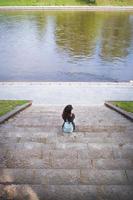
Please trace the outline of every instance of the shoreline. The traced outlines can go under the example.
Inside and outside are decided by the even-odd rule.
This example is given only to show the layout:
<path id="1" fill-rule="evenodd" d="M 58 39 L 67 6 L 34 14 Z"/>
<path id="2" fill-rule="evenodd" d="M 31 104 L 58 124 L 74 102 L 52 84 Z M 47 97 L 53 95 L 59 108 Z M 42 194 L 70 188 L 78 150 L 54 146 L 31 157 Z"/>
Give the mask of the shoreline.
<path id="1" fill-rule="evenodd" d="M 66 11 L 64 10 L 69 11 L 67 10 L 74 11 L 72 10 L 77 11 L 133 11 L 133 6 L 0 6 L 0 10 L 2 11 L 7 10 L 45 10 L 52 11 L 57 10 L 57 11 L 59 10 Z"/>

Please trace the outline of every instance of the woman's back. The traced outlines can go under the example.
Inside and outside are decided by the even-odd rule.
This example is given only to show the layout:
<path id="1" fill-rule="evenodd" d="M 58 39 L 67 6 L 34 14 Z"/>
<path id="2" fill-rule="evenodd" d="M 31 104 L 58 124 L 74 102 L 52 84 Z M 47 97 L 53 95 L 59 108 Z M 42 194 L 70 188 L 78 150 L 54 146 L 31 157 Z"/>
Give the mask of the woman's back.
<path id="1" fill-rule="evenodd" d="M 64 123 L 67 122 L 72 122 L 73 127 L 75 130 L 75 125 L 73 121 L 74 121 L 75 117 L 74 113 L 72 113 L 72 109 L 73 109 L 72 105 L 67 105 L 64 109 L 62 115 L 63 121 L 64 119 Z M 63 125 L 64 127 L 64 124 Z"/>
<path id="2" fill-rule="evenodd" d="M 64 113 L 66 114 L 62 114 L 62 117 L 64 121 L 72 122 L 74 120 L 75 116 L 73 113 L 66 113 L 68 114 Z"/>

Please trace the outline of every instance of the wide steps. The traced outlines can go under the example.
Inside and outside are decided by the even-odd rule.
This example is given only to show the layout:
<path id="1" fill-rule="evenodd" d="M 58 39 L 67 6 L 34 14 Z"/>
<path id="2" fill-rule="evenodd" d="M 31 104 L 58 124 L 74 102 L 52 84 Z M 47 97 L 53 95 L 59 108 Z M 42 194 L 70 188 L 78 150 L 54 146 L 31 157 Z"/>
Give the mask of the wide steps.
<path id="1" fill-rule="evenodd" d="M 65 199 L 74 200 L 133 200 L 133 124 L 122 116 L 104 107 L 75 107 L 76 121 L 76 131 L 71 134 L 63 134 L 61 128 L 62 122 L 61 115 L 62 107 L 42 107 L 32 106 L 0 126 L 0 200 L 54 200 L 67 200 Z"/>

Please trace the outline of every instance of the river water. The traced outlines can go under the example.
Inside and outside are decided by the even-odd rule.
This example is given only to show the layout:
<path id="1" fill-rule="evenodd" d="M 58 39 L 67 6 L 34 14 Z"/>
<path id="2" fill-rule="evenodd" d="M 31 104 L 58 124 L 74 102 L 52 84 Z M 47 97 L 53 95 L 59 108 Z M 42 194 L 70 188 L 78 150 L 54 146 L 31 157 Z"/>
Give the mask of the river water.
<path id="1" fill-rule="evenodd" d="M 121 81 L 128 81 L 133 80 L 133 12 L 108 12 L 86 11 L 9 11 L 1 11 L 0 14 L 0 81 L 103 81 L 101 82 L 108 81 L 114 82 Z"/>

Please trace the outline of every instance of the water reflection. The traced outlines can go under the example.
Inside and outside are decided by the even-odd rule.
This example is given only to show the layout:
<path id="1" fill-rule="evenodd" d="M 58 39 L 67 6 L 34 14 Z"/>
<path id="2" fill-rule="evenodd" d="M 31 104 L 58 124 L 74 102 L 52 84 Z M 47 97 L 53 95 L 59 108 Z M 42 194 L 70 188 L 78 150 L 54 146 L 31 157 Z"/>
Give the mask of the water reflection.
<path id="1" fill-rule="evenodd" d="M 111 61 L 117 58 L 125 58 L 130 53 L 130 49 L 132 44 L 133 38 L 133 23 L 131 23 L 130 19 L 130 15 L 129 15 L 122 13 L 118 13 L 120 14 L 111 15 L 107 16 L 103 23 L 102 29 L 101 46 L 101 55 L 103 59 Z"/>
<path id="2" fill-rule="evenodd" d="M 9 80 L 18 81 L 128 81 L 133 79 L 133 68 L 132 66 L 133 58 L 132 54 L 133 50 L 133 12 L 109 12 L 111 13 L 103 12 L 86 12 L 72 11 L 66 12 L 38 11 L 20 12 L 0 12 L 0 81 L 11 81 Z"/>
<path id="3" fill-rule="evenodd" d="M 41 12 L 37 12 L 36 15 L 34 15 L 35 26 L 37 27 L 38 37 L 38 39 L 42 40 L 45 34 L 46 29 L 47 27 L 46 28 L 47 21 L 47 17 L 46 19 L 47 15 L 46 17 L 43 12 L 39 13 Z"/>
<path id="4" fill-rule="evenodd" d="M 87 13 L 83 12 L 80 13 L 76 12 L 71 12 L 64 15 L 62 13 L 58 15 L 57 14 L 56 23 L 56 42 L 59 47 L 65 49 L 63 50 L 69 51 L 70 54 L 74 56 L 90 56 L 94 54 L 94 50 L 96 45 L 96 40 L 98 35 L 99 23 L 99 19 L 97 19 L 96 12 Z"/>

